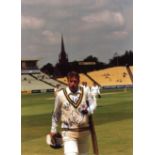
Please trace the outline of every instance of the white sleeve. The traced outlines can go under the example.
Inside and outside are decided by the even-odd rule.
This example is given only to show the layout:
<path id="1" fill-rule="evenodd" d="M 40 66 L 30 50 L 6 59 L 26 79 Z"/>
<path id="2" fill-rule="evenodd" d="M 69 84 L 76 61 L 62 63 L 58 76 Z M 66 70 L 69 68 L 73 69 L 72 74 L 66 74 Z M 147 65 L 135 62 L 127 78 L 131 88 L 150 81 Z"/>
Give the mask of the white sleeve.
<path id="1" fill-rule="evenodd" d="M 87 109 L 89 114 L 93 114 L 95 109 L 96 109 L 97 106 L 95 94 L 94 96 L 92 93 L 88 93 L 87 102 L 88 100 L 89 107 Z"/>
<path id="2" fill-rule="evenodd" d="M 58 122 L 59 122 L 61 115 L 61 104 L 58 94 L 55 99 L 54 111 L 52 116 L 51 131 L 51 132 L 56 133 L 57 131 Z"/>

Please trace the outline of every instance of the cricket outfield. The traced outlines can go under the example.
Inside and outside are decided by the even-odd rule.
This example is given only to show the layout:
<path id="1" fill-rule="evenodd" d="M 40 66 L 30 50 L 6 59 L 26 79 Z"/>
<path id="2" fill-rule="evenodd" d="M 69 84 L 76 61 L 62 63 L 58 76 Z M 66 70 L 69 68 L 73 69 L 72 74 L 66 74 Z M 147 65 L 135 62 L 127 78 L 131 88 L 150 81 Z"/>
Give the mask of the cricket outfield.
<path id="1" fill-rule="evenodd" d="M 133 143 L 133 102 L 132 89 L 127 90 L 111 91 L 102 92 L 102 97 L 98 99 L 98 106 L 95 112 L 94 117 L 94 122 L 97 136 L 100 155 L 132 155 Z M 44 94 L 38 94 L 22 95 L 21 100 L 22 100 L 21 107 L 22 118 L 21 119 L 21 129 L 22 135 L 21 133 L 22 139 L 21 143 L 22 149 L 22 155 L 63 155 L 63 149 L 58 149 L 56 150 L 51 148 L 46 144 L 45 139 L 46 134 L 50 131 L 51 119 L 51 114 L 53 109 L 54 101 L 54 97 L 49 93 Z M 92 147 L 90 141 L 90 148 L 89 155 L 93 155 Z"/>

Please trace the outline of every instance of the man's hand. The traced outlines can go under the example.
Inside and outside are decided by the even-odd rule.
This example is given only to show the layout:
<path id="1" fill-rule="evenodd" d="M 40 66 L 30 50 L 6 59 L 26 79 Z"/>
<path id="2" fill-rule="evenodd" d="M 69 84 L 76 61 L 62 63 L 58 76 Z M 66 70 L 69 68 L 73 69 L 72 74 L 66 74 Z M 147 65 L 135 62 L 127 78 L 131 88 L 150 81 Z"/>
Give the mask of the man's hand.
<path id="1" fill-rule="evenodd" d="M 47 145 L 51 145 L 51 136 L 52 138 L 51 133 L 50 133 L 46 135 L 46 143 Z"/>
<path id="2" fill-rule="evenodd" d="M 60 133 L 50 132 L 50 133 L 46 135 L 46 141 L 47 145 L 48 145 L 53 148 L 61 148 L 63 144 L 62 141 L 62 137 Z"/>
<path id="3" fill-rule="evenodd" d="M 57 134 L 57 132 L 51 132 L 49 133 L 51 137 Z"/>
<path id="4" fill-rule="evenodd" d="M 53 136 L 57 134 L 55 132 L 51 132 L 47 134 L 46 137 L 46 143 L 49 145 L 51 145 L 51 141 Z"/>

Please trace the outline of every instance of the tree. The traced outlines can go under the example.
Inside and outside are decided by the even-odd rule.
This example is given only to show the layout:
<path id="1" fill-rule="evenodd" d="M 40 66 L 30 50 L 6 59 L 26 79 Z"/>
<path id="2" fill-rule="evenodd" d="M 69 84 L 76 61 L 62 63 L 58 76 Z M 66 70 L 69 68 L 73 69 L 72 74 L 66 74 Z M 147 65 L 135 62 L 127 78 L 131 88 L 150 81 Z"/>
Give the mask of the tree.
<path id="1" fill-rule="evenodd" d="M 82 61 L 91 62 L 98 62 L 98 58 L 95 57 L 91 55 L 87 57 Z"/>
<path id="2" fill-rule="evenodd" d="M 123 66 L 127 65 L 132 66 L 133 64 L 133 54 L 132 50 L 127 51 L 127 49 L 123 55 L 121 55 L 121 56 L 115 53 L 112 59 L 111 58 L 108 65 L 111 66 Z"/>
<path id="3" fill-rule="evenodd" d="M 42 67 L 41 70 L 43 73 L 50 75 L 52 75 L 54 71 L 54 68 L 52 64 L 48 63 Z"/>

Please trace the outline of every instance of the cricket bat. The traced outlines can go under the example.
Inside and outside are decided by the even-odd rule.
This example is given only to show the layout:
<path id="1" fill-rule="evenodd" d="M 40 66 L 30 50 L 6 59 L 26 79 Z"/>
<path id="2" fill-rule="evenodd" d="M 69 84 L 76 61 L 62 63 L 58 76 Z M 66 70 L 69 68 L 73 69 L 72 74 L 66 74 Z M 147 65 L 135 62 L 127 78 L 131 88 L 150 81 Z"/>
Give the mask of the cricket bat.
<path id="1" fill-rule="evenodd" d="M 88 116 L 89 118 L 89 125 L 91 136 L 92 143 L 93 151 L 95 155 L 99 155 L 99 151 L 97 142 L 97 138 L 94 125 L 93 121 L 93 117 L 92 114 Z M 89 106 L 89 102 L 87 100 L 87 106 Z"/>

